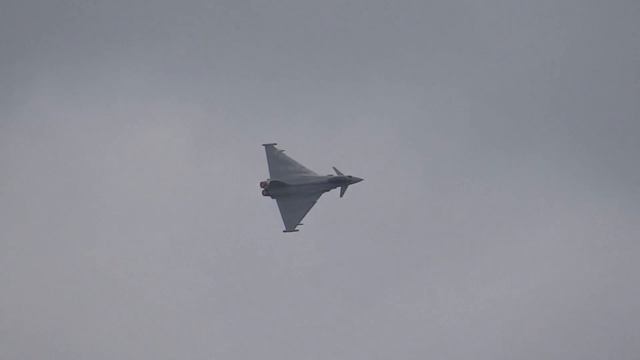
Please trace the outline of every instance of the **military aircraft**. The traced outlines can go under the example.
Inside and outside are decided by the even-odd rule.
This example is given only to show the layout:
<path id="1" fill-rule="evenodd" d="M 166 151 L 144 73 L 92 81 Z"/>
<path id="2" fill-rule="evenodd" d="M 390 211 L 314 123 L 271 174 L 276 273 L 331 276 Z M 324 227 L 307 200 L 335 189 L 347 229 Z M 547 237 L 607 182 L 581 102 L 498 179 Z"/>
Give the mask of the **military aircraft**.
<path id="1" fill-rule="evenodd" d="M 297 232 L 296 227 L 300 225 L 302 220 L 318 200 L 322 194 L 336 188 L 340 187 L 340 197 L 343 197 L 349 185 L 357 183 L 364 179 L 349 175 L 345 175 L 333 166 L 336 175 L 320 175 L 302 165 L 285 154 L 283 150 L 276 148 L 276 143 L 264 144 L 268 165 L 270 178 L 259 183 L 263 196 L 270 197 L 276 200 L 285 226 L 284 232 Z"/>

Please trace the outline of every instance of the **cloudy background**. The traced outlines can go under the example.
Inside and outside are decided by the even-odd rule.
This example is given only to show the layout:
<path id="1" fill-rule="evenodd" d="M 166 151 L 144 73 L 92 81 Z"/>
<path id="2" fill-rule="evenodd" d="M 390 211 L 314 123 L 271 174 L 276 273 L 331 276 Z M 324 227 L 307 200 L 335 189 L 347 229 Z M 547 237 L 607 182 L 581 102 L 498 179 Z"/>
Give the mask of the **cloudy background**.
<path id="1" fill-rule="evenodd" d="M 0 1 L 0 359 L 637 359 L 640 352 L 640 168 L 640 1 L 625 1 L 198 1 L 44 1 Z M 337 192 L 324 195 L 297 234 L 284 234 L 275 202 L 259 195 L 258 182 L 268 175 L 262 146 L 266 142 L 277 142 L 294 158 L 323 174 L 332 166 L 365 179 L 339 200 Z"/>

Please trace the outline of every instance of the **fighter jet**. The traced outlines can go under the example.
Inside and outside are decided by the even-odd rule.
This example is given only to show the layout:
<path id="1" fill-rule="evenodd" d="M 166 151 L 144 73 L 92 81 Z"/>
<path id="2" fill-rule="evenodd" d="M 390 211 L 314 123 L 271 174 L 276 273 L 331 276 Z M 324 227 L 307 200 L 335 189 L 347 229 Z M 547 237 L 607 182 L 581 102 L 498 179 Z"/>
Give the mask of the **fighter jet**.
<path id="1" fill-rule="evenodd" d="M 307 168 L 285 154 L 283 150 L 276 148 L 276 143 L 264 144 L 270 174 L 270 178 L 259 183 L 263 196 L 270 197 L 276 200 L 284 223 L 284 232 L 297 232 L 296 227 L 300 225 L 302 220 L 318 200 L 322 194 L 336 188 L 340 187 L 340 197 L 344 196 L 348 186 L 359 182 L 364 179 L 349 175 L 345 175 L 333 166 L 336 175 L 319 175 L 315 172 Z"/>

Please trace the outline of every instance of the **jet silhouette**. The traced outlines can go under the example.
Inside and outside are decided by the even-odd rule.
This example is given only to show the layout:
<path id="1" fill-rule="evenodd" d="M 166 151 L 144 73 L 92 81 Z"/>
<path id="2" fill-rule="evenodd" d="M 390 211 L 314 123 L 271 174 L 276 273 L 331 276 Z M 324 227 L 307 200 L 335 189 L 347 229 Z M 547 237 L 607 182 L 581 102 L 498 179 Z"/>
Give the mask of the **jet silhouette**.
<path id="1" fill-rule="evenodd" d="M 265 148 L 270 178 L 259 183 L 262 190 L 262 195 L 276 200 L 280 211 L 285 228 L 282 232 L 297 232 L 296 227 L 300 225 L 302 220 L 315 204 L 322 194 L 336 188 L 340 188 L 340 197 L 343 197 L 349 185 L 357 183 L 364 179 L 344 174 L 334 167 L 335 175 L 320 175 L 302 165 L 285 154 L 283 150 L 276 148 L 277 143 L 262 144 Z"/>

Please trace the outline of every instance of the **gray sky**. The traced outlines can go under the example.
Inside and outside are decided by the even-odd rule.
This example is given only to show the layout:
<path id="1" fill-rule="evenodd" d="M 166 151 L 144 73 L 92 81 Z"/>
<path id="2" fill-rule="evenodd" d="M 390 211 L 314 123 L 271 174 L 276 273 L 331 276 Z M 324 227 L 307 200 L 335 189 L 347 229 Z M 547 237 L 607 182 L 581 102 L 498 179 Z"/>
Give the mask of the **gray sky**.
<path id="1" fill-rule="evenodd" d="M 640 243 L 640 2 L 636 1 L 186 1 L 2 1 L 0 5 L 0 359 L 636 359 L 640 351 Z M 300 233 L 284 234 L 275 202 L 260 195 L 257 183 L 268 176 L 261 143 L 276 141 L 294 158 L 324 174 L 333 166 L 366 179 L 339 200 L 337 192 L 326 194 L 308 216 Z"/>

